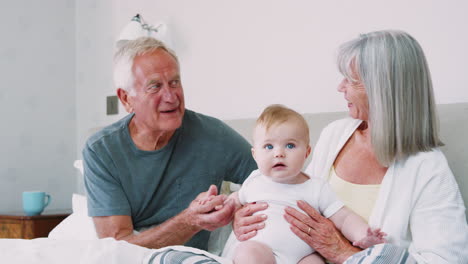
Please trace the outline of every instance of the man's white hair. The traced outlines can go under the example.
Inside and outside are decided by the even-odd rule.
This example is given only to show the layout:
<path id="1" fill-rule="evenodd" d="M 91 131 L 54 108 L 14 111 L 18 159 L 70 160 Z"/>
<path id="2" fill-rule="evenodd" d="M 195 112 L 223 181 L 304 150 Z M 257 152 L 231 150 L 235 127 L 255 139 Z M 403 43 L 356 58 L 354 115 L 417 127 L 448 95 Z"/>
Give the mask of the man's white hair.
<path id="1" fill-rule="evenodd" d="M 135 95 L 134 86 L 133 88 L 134 78 L 132 68 L 135 57 L 138 56 L 153 52 L 158 49 L 162 49 L 169 53 L 176 61 L 178 65 L 179 63 L 178 58 L 174 52 L 170 49 L 162 42 L 154 38 L 150 37 L 141 37 L 134 40 L 130 40 L 118 43 L 120 44 L 114 56 L 114 84 L 116 88 L 121 88 L 127 91 L 131 95 Z"/>

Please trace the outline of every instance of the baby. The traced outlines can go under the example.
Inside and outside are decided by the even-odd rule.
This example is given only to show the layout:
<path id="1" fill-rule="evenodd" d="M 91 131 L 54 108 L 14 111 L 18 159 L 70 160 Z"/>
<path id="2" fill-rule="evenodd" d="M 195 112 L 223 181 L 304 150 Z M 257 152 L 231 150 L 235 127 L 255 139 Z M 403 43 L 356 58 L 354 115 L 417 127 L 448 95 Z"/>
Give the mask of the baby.
<path id="1" fill-rule="evenodd" d="M 341 232 L 356 246 L 366 248 L 376 244 L 385 242 L 384 238 L 385 234 L 378 229 L 372 231 L 364 220 L 345 206 L 334 194 L 327 183 L 322 179 L 307 175 L 301 171 L 306 160 L 310 153 L 308 126 L 302 115 L 290 109 L 280 105 L 271 105 L 265 109 L 258 119 L 254 130 L 252 154 L 257 164 L 259 169 L 252 172 L 243 184 L 240 190 L 230 195 L 227 200 L 233 200 L 237 208 L 246 203 L 259 202 L 265 202 L 269 205 L 267 210 L 260 212 L 267 215 L 265 228 L 259 231 L 256 236 L 247 241 L 240 242 L 235 250 L 234 263 L 238 264 L 309 263 L 325 263 L 322 257 L 290 230 L 290 226 L 284 218 L 284 207 L 289 206 L 301 211 L 295 203 L 299 200 L 304 200 L 319 211 L 322 215 L 330 219 Z"/>

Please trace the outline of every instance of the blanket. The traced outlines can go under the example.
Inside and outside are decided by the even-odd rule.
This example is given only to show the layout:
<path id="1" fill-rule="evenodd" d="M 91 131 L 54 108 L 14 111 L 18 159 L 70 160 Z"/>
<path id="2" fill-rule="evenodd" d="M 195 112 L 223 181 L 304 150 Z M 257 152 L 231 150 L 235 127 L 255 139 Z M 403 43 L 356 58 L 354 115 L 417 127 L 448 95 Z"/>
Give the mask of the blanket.
<path id="1" fill-rule="evenodd" d="M 144 263 L 153 264 L 213 264 L 233 264 L 232 260 L 214 255 L 205 251 L 194 248 L 182 246 L 171 246 L 155 250 Z"/>
<path id="2" fill-rule="evenodd" d="M 214 255 L 208 252 L 194 248 L 182 246 L 172 246 L 159 249 L 150 249 L 131 244 L 124 241 L 118 241 L 112 238 L 108 238 L 95 240 L 60 240 L 48 238 L 40 238 L 31 240 L 17 239 L 0 239 L 0 259 L 1 263 L 48 264 L 62 263 L 77 264 L 83 263 L 90 264 L 99 264 L 103 263 L 118 264 L 134 263 L 149 264 L 233 264 L 232 260 Z M 409 254 L 405 248 L 389 244 L 381 244 L 369 248 L 356 254 L 348 259 L 344 264 L 385 264 L 389 263 L 402 264 L 415 264 L 416 262 Z"/>
<path id="3" fill-rule="evenodd" d="M 344 264 L 387 264 L 391 263 L 398 264 L 417 264 L 416 260 L 410 255 L 406 248 L 400 247 L 390 244 L 381 244 L 370 247 L 363 251 L 357 253 L 350 257 Z"/>

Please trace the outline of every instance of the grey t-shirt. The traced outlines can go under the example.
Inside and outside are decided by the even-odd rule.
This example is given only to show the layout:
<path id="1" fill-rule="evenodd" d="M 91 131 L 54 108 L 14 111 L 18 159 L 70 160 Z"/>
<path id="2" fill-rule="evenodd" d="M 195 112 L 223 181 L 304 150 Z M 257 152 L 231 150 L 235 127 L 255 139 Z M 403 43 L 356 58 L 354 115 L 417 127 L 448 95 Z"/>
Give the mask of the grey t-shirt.
<path id="1" fill-rule="evenodd" d="M 159 150 L 153 151 L 144 151 L 137 148 L 130 136 L 128 126 L 133 114 L 129 115 L 98 132 L 89 138 L 83 150 L 85 185 L 88 198 L 88 212 L 90 216 L 128 215 L 132 217 L 134 228 L 138 229 L 159 224 L 183 211 L 198 194 L 207 190 L 211 184 L 216 184 L 219 188 L 223 180 L 242 183 L 256 166 L 251 154 L 251 146 L 243 137 L 219 120 L 185 109 L 182 125 L 176 131 L 166 146 Z M 202 249 L 206 249 L 209 231 L 201 231 L 185 244 Z"/>

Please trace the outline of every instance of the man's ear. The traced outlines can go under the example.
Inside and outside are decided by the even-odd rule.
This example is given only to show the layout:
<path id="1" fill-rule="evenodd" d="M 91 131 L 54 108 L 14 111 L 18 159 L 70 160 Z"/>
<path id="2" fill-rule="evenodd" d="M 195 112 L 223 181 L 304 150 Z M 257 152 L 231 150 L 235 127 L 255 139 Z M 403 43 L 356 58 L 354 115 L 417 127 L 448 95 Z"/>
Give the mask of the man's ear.
<path id="1" fill-rule="evenodd" d="M 306 153 L 306 157 L 307 159 L 310 154 L 311 152 L 311 146 L 309 145 L 308 144 Z"/>
<path id="2" fill-rule="evenodd" d="M 117 91 L 117 95 L 120 101 L 123 105 L 125 109 L 128 113 L 132 113 L 133 111 L 133 107 L 131 106 L 130 97 L 129 93 L 125 90 L 121 88 L 118 88 Z"/>
<path id="3" fill-rule="evenodd" d="M 252 156 L 256 162 L 255 154 L 255 151 L 253 147 L 251 149 Z"/>

